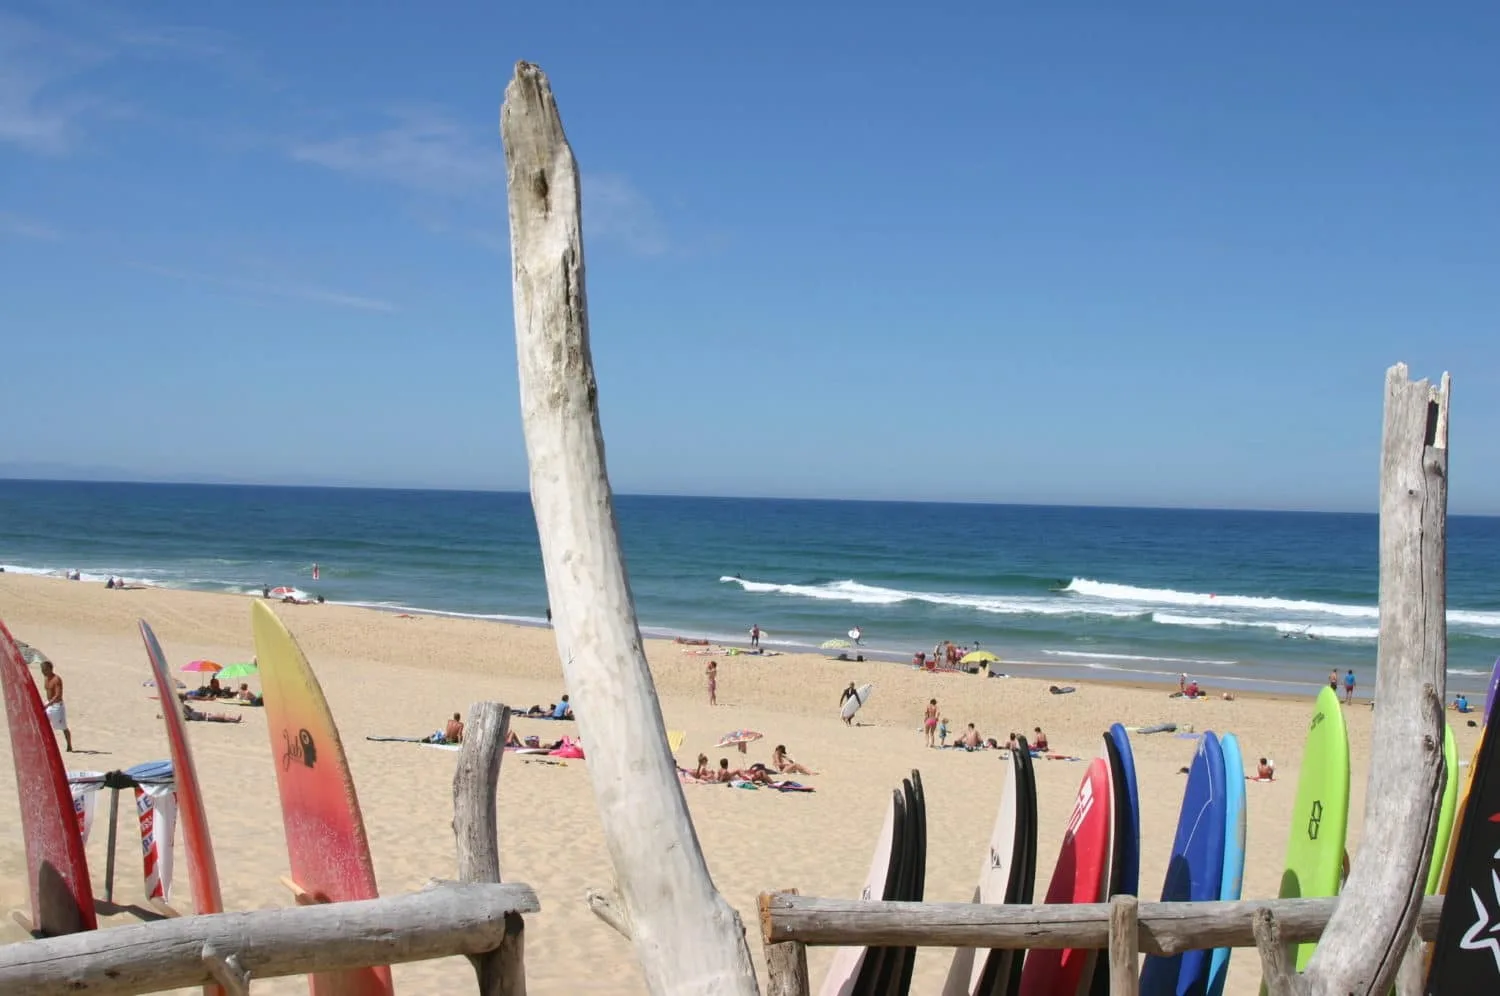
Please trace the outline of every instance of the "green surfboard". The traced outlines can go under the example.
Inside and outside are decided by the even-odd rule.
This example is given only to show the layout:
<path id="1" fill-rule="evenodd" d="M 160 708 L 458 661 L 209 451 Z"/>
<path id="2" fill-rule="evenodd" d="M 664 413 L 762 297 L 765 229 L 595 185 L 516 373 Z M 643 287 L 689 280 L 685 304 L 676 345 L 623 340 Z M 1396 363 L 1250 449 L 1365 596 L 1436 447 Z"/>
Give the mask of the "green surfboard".
<path id="1" fill-rule="evenodd" d="M 1447 861 L 1450 839 L 1453 833 L 1458 802 L 1460 782 L 1456 744 L 1451 726 L 1445 724 L 1444 747 L 1444 759 L 1446 778 L 1440 809 L 1430 868 L 1425 888 L 1426 895 L 1436 894 L 1442 882 Z"/>
<path id="2" fill-rule="evenodd" d="M 1346 727 L 1336 692 L 1325 686 L 1318 695 L 1305 744 L 1279 896 L 1283 898 L 1337 896 L 1340 887 L 1346 837 L 1349 802 L 1350 758 Z M 1304 970 L 1316 947 L 1315 941 L 1296 946 L 1296 970 Z"/>

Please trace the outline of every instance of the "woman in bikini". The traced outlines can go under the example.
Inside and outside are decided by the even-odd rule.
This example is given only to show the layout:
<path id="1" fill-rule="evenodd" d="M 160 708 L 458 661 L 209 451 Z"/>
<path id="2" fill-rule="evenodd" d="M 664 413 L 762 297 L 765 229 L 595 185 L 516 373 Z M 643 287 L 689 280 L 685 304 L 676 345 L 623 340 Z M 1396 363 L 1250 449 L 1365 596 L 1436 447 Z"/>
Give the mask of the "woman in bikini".
<path id="1" fill-rule="evenodd" d="M 717 685 L 717 665 L 715 661 L 710 661 L 706 670 L 709 703 L 712 707 L 717 705 L 716 691 Z"/>
<path id="2" fill-rule="evenodd" d="M 776 771 L 783 774 L 798 774 L 813 775 L 817 773 L 790 758 L 784 745 L 777 745 L 773 751 L 772 764 Z"/>
<path id="3" fill-rule="evenodd" d="M 936 732 L 939 716 L 938 706 L 935 698 L 929 700 L 924 716 L 924 730 L 926 746 L 932 748 L 936 746 Z"/>

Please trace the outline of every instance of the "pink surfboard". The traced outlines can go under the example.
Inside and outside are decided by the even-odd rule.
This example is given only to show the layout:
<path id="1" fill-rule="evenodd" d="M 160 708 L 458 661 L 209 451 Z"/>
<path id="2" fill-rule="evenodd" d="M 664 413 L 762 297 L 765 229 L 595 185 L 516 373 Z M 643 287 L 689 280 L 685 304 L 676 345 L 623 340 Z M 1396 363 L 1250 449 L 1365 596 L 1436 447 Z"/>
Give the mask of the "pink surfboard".
<path id="1" fill-rule="evenodd" d="M 0 684 L 3 688 L 17 784 L 29 880 L 32 928 L 49 937 L 97 928 L 96 913 L 84 848 L 64 765 L 37 687 L 7 628 L 0 622 Z"/>
<path id="2" fill-rule="evenodd" d="M 351 773 L 331 711 L 311 667 L 285 626 L 263 601 L 252 604 L 252 626 L 278 786 L 292 880 L 307 894 L 298 901 L 337 902 L 378 898 L 372 860 Z M 310 977 L 311 996 L 389 996 L 393 992 L 389 966 L 316 974 Z"/>
<path id="3" fill-rule="evenodd" d="M 1093 903 L 1105 901 L 1109 881 L 1111 844 L 1113 787 L 1109 764 L 1104 758 L 1096 758 L 1091 763 L 1081 783 L 1045 899 L 1046 903 Z M 1021 978 L 1020 996 L 1072 996 L 1084 991 L 1091 981 L 1092 968 L 1097 952 L 1074 949 L 1037 949 L 1027 955 Z"/>
<path id="4" fill-rule="evenodd" d="M 195 913 L 202 914 L 223 912 L 220 885 L 205 808 L 188 739 L 184 719 L 174 692 L 175 684 L 161 647 L 148 623 L 141 619 L 138 625 L 151 665 L 161 704 L 161 710 L 173 765 L 175 787 L 187 859 Z M 222 993 L 218 986 L 205 987 L 206 994 Z"/>

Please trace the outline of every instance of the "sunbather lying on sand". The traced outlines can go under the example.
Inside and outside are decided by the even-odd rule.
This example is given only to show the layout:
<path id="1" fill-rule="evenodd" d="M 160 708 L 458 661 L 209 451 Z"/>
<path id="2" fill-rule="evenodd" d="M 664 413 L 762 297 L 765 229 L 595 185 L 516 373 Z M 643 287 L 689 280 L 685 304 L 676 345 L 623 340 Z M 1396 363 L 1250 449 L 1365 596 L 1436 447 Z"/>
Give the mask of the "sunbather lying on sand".
<path id="1" fill-rule="evenodd" d="M 231 716 L 224 714 L 199 712 L 186 703 L 183 704 L 184 721 L 200 721 L 226 723 L 240 723 L 244 717 L 239 715 Z"/>
<path id="2" fill-rule="evenodd" d="M 790 758 L 784 745 L 777 745 L 773 752 L 772 759 L 772 765 L 777 772 L 785 774 L 800 774 L 813 775 L 817 773 Z"/>

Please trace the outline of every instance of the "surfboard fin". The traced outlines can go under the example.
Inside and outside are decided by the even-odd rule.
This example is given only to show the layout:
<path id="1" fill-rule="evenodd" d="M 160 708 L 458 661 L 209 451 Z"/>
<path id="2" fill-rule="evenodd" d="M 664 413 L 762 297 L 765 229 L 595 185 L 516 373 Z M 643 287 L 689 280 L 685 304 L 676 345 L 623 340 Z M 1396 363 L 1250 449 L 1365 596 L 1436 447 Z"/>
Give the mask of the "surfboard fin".
<path id="1" fill-rule="evenodd" d="M 279 876 L 278 881 L 292 893 L 295 903 L 300 906 L 326 904 L 330 901 L 327 897 L 309 892 L 288 876 Z"/>

